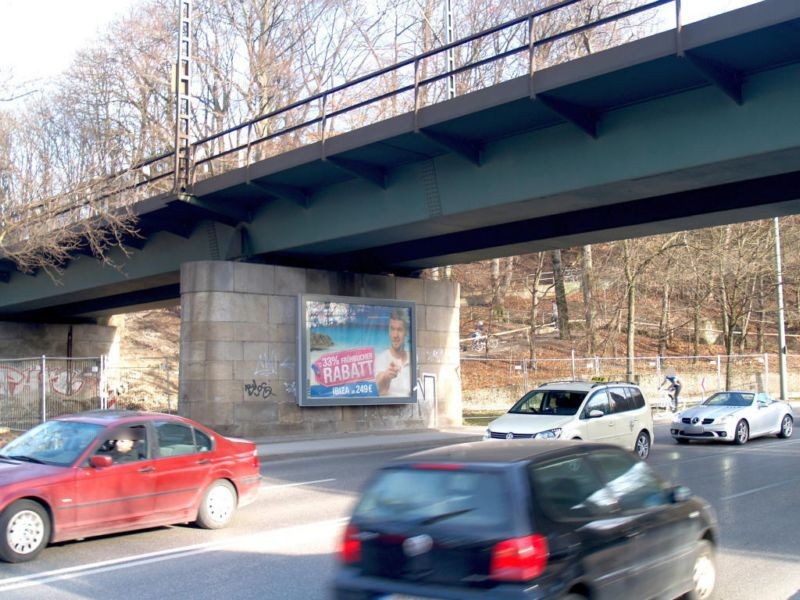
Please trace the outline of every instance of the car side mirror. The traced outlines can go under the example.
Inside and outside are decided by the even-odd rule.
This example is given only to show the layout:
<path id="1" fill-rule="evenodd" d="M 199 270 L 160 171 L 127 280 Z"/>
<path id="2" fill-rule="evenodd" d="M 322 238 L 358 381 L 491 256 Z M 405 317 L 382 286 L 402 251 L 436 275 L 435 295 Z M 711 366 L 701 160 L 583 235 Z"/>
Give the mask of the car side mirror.
<path id="1" fill-rule="evenodd" d="M 674 487 L 671 491 L 671 499 L 673 503 L 680 503 L 685 502 L 690 499 L 692 494 L 690 489 L 685 486 L 679 485 Z"/>
<path id="2" fill-rule="evenodd" d="M 112 457 L 105 455 L 95 455 L 90 458 L 90 465 L 95 468 L 104 468 L 112 466 Z"/>
<path id="3" fill-rule="evenodd" d="M 605 414 L 604 412 L 598 409 L 594 409 L 590 411 L 589 410 L 588 417 L 591 418 L 596 418 L 604 416 Z"/>

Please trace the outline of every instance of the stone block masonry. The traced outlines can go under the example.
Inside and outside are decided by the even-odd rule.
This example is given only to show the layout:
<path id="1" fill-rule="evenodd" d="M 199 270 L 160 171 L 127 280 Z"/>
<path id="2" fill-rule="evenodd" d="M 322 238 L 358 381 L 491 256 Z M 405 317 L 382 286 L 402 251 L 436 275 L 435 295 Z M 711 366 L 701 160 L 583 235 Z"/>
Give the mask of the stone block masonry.
<path id="1" fill-rule="evenodd" d="M 179 408 L 182 414 L 208 425 L 225 434 L 250 437 L 329 434 L 461 425 L 461 388 L 458 376 L 459 358 L 458 346 L 460 293 L 458 283 L 450 282 L 218 261 L 183 263 L 181 271 L 181 376 Z M 297 406 L 298 374 L 298 295 L 303 293 L 410 301 L 416 304 L 417 381 L 434 376 L 437 399 L 424 397 L 422 385 L 418 386 L 417 404 L 368 406 L 306 407 Z"/>

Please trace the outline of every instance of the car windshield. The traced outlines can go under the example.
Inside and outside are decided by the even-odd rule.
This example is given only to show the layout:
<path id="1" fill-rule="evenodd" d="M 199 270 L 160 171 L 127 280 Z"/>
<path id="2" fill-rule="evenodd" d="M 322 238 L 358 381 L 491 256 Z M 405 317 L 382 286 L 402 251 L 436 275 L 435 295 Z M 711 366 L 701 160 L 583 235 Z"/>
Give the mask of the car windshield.
<path id="1" fill-rule="evenodd" d="M 400 521 L 423 525 L 438 523 L 455 526 L 498 528 L 508 524 L 510 512 L 509 498 L 504 477 L 499 473 L 458 469 L 412 468 L 395 468 L 381 471 L 366 489 L 354 512 L 354 517 L 374 521 Z"/>
<path id="2" fill-rule="evenodd" d="M 713 395 L 703 402 L 703 405 L 708 406 L 730 406 L 745 407 L 751 405 L 755 396 L 755 393 L 729 392 L 721 392 Z"/>
<path id="3" fill-rule="evenodd" d="M 535 390 L 528 393 L 515 403 L 509 412 L 515 414 L 543 414 L 571 416 L 577 412 L 586 395 L 586 391 L 544 390 Z"/>
<path id="4" fill-rule="evenodd" d="M 0 457 L 21 461 L 53 465 L 64 466 L 72 465 L 75 461 L 95 439 L 102 426 L 93 424 L 68 421 L 59 421 L 55 420 L 40 424 L 9 443 L 0 450 Z"/>

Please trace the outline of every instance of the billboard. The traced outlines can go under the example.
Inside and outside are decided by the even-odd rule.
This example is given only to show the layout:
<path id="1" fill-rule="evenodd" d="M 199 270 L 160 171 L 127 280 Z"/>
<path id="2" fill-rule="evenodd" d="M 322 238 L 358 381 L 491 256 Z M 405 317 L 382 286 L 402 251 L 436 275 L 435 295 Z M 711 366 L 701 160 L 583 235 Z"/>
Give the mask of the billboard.
<path id="1" fill-rule="evenodd" d="M 416 402 L 415 314 L 415 306 L 412 302 L 304 294 L 299 297 L 299 373 L 298 405 L 303 406 L 321 406 L 403 404 Z"/>

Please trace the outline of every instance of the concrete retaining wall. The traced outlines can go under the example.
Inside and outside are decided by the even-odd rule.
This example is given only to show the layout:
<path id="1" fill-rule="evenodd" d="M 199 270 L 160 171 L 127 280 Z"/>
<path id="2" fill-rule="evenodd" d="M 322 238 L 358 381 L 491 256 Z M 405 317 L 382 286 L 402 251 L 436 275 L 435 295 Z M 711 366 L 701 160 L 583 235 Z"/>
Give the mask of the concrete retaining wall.
<path id="1" fill-rule="evenodd" d="M 334 272 L 219 261 L 183 263 L 181 273 L 181 374 L 179 411 L 226 434 L 251 437 L 324 434 L 461 425 L 461 390 L 457 372 L 459 364 L 459 285 L 452 282 Z M 298 295 L 304 293 L 404 300 L 416 302 L 417 377 L 421 380 L 424 373 L 436 375 L 437 403 L 418 392 L 418 403 L 407 405 L 326 407 L 298 407 L 296 397 L 297 383 Z"/>

